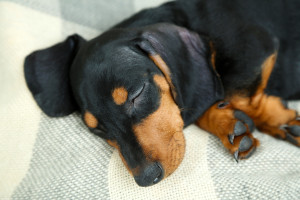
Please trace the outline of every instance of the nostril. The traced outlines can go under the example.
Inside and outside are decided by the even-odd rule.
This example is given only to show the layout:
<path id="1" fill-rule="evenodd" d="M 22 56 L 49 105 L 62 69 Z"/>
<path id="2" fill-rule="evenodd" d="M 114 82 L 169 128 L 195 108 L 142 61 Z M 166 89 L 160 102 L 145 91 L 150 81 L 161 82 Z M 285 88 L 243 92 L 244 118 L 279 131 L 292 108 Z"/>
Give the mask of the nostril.
<path id="1" fill-rule="evenodd" d="M 159 172 L 158 176 L 154 179 L 153 184 L 155 184 L 161 181 L 164 175 L 164 173 L 162 172 L 164 172 L 162 167 L 160 163 L 156 162 L 157 167 L 159 168 Z"/>

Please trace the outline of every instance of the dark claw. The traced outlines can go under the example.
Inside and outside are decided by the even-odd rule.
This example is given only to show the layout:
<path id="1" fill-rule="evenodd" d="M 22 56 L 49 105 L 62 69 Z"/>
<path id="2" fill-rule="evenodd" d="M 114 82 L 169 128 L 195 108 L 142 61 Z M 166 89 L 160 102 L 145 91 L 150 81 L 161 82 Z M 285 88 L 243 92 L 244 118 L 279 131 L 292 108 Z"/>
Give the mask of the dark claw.
<path id="1" fill-rule="evenodd" d="M 229 136 L 228 134 L 228 139 L 231 144 L 233 145 L 235 135 L 234 134 L 230 134 Z"/>
<path id="2" fill-rule="evenodd" d="M 288 108 L 288 102 L 285 100 L 281 99 L 281 101 L 283 105 L 287 110 Z"/>
<path id="3" fill-rule="evenodd" d="M 300 126 L 294 125 L 290 126 L 286 125 L 282 125 L 281 127 L 280 125 L 280 129 L 284 131 L 285 131 L 286 138 L 284 139 L 286 140 L 293 144 L 298 146 L 299 144 L 297 140 L 296 141 L 295 137 L 300 137 Z"/>
<path id="4" fill-rule="evenodd" d="M 255 151 L 256 151 L 256 147 L 254 146 L 250 151 L 244 158 L 246 159 L 252 156 Z"/>
<path id="5" fill-rule="evenodd" d="M 245 125 L 240 121 L 237 121 L 234 128 L 234 135 L 237 136 L 241 135 L 247 131 L 247 129 Z"/>
<path id="6" fill-rule="evenodd" d="M 286 134 L 286 138 L 285 139 L 291 143 L 295 145 L 298 145 L 297 139 L 296 141 L 295 139 L 291 134 L 287 133 Z"/>
<path id="7" fill-rule="evenodd" d="M 238 164 L 239 155 L 239 151 L 235 151 L 237 152 L 234 152 L 234 158 Z"/>
<path id="8" fill-rule="evenodd" d="M 284 124 L 285 125 L 281 125 L 280 128 L 281 130 L 286 131 L 287 131 L 288 125 Z"/>
<path id="9" fill-rule="evenodd" d="M 243 112 L 238 110 L 237 109 L 234 113 L 234 116 L 238 119 L 242 121 L 247 124 L 250 131 L 251 132 L 253 132 L 255 128 L 255 126 L 253 120 Z"/>
<path id="10" fill-rule="evenodd" d="M 296 137 L 300 137 L 300 126 L 294 125 L 293 126 L 289 126 L 285 128 L 289 133 Z"/>
<path id="11" fill-rule="evenodd" d="M 252 139 L 247 136 L 244 136 L 240 142 L 239 151 L 242 152 L 246 151 L 250 149 L 253 143 Z"/>
<path id="12" fill-rule="evenodd" d="M 224 101 L 218 104 L 218 106 L 219 109 L 225 108 L 228 104 L 229 106 L 229 102 L 224 102 Z"/>
<path id="13" fill-rule="evenodd" d="M 235 136 L 239 136 L 245 133 L 247 130 L 246 126 L 240 121 L 237 121 L 234 128 L 233 134 L 228 135 L 228 139 L 231 144 L 233 145 Z"/>

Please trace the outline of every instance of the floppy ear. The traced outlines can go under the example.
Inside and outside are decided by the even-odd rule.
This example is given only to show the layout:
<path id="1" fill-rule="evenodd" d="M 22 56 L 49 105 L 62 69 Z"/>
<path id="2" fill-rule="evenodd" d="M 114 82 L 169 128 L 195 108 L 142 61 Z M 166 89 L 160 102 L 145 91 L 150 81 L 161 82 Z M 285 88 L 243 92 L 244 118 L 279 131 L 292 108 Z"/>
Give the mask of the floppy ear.
<path id="1" fill-rule="evenodd" d="M 182 111 L 181 113 L 186 126 L 193 122 L 199 117 L 212 105 L 217 101 L 224 98 L 224 90 L 220 79 L 211 62 L 211 54 L 208 40 L 189 30 L 176 26 L 165 24 L 153 26 L 151 31 L 142 33 L 141 39 L 137 43 L 138 47 L 148 54 L 149 58 L 151 59 L 164 75 L 171 88 L 174 100 Z"/>
<path id="2" fill-rule="evenodd" d="M 83 38 L 76 34 L 71 36 L 70 36 L 64 41 L 46 49 L 36 51 L 27 56 L 25 60 L 24 67 L 25 78 L 29 89 L 40 108 L 49 116 L 53 117 L 64 116 L 70 114 L 76 110 L 77 106 L 71 90 L 69 74 L 70 67 L 80 47 L 85 41 Z"/>
<path id="3" fill-rule="evenodd" d="M 142 40 L 137 43 L 140 48 L 141 49 L 148 54 L 149 58 L 154 62 L 157 67 L 158 67 L 165 77 L 167 81 L 170 86 L 172 95 L 174 100 L 176 101 L 177 93 L 174 85 L 172 80 L 171 79 L 171 73 L 169 68 L 162 58 L 152 46 L 150 42 L 146 40 Z"/>

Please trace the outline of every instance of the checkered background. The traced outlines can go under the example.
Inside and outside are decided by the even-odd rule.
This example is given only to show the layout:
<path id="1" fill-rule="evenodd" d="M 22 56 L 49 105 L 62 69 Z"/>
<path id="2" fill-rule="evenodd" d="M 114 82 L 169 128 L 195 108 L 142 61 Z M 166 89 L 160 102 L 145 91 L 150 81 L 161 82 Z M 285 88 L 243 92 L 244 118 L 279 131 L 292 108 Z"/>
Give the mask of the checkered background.
<path id="1" fill-rule="evenodd" d="M 141 9 L 146 7 L 159 5 L 164 0 L 112 0 L 108 1 L 100 0 L 16 0 L 6 1 L 0 0 L 0 132 L 0 199 L 173 199 L 235 199 L 239 200 L 248 199 L 282 199 L 295 200 L 300 199 L 300 149 L 285 142 L 277 140 L 261 133 L 255 132 L 255 136 L 260 139 L 261 145 L 256 152 L 250 159 L 241 161 L 237 164 L 225 149 L 217 138 L 192 125 L 185 129 L 185 135 L 187 143 L 186 156 L 177 171 L 165 180 L 154 186 L 146 188 L 138 187 L 123 165 L 116 151 L 99 138 L 90 133 L 83 124 L 78 113 L 62 118 L 50 118 L 43 114 L 37 106 L 26 86 L 23 73 L 23 67 L 24 57 L 34 50 L 47 47 L 65 39 L 69 34 L 78 33 L 87 39 L 91 39 L 121 20 Z M 290 106 L 300 111 L 300 104 L 296 102 L 290 102 Z"/>

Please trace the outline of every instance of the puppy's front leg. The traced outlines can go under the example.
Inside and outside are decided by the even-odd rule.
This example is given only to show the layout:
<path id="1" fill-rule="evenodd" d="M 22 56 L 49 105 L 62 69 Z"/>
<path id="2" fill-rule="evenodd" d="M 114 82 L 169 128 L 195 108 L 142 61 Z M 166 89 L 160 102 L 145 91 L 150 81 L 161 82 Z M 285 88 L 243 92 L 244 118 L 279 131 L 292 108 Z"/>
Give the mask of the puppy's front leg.
<path id="1" fill-rule="evenodd" d="M 286 140 L 297 146 L 300 146 L 300 118 L 296 111 L 288 109 L 287 107 L 279 97 L 269 96 L 264 92 L 265 89 L 276 60 L 276 53 L 273 53 L 265 59 L 262 65 L 261 80 L 253 95 L 242 95 L 242 93 L 237 93 L 227 98 L 229 104 L 218 103 L 209 108 L 197 121 L 196 124 L 201 128 L 215 135 L 220 138 L 224 145 L 230 152 L 234 154 L 235 158 L 245 158 L 249 157 L 258 145 L 260 143 L 251 134 L 255 125 L 257 129 L 272 136 Z"/>
<path id="2" fill-rule="evenodd" d="M 259 145 L 259 141 L 253 137 L 251 133 L 254 129 L 254 123 L 243 111 L 235 110 L 231 104 L 226 102 L 218 102 L 209 108 L 196 122 L 199 127 L 217 136 L 222 142 L 225 147 L 233 154 L 237 162 L 239 158 L 246 158 L 250 157 L 255 150 L 258 145 Z"/>
<path id="3" fill-rule="evenodd" d="M 236 159 L 249 157 L 254 151 L 259 144 L 259 141 L 253 137 L 251 133 L 254 128 L 254 124 L 252 120 L 253 115 L 248 117 L 250 113 L 246 108 L 250 107 L 249 102 L 244 102 L 252 97 L 257 89 L 261 79 L 260 75 L 263 69 L 266 68 L 264 77 L 267 77 L 271 73 L 273 65 L 275 60 L 276 54 L 270 57 L 270 59 L 264 62 L 268 56 L 278 49 L 278 41 L 271 35 L 263 29 L 259 27 L 250 27 L 244 31 L 238 31 L 240 36 L 230 43 L 225 37 L 223 42 L 224 46 L 220 43 L 211 43 L 211 62 L 213 67 L 219 74 L 223 84 L 225 92 L 225 99 L 228 103 L 226 105 L 218 103 L 209 108 L 196 122 L 199 127 L 219 137 L 226 148 L 233 154 Z M 269 65 L 266 67 L 262 66 L 262 63 Z M 267 79 L 261 80 L 266 84 Z"/>
<path id="4" fill-rule="evenodd" d="M 300 146 L 300 118 L 298 114 L 295 110 L 291 110 L 287 108 L 287 106 L 279 97 L 271 96 L 267 95 L 264 91 L 267 86 L 268 81 L 271 73 L 274 67 L 276 59 L 276 52 L 267 58 L 263 64 L 261 76 L 261 82 L 256 91 L 251 97 L 248 97 L 236 95 L 231 98 L 231 105 L 236 109 L 242 110 L 254 120 L 256 126 L 260 131 L 268 134 L 272 136 L 286 140 L 297 146 Z"/>

